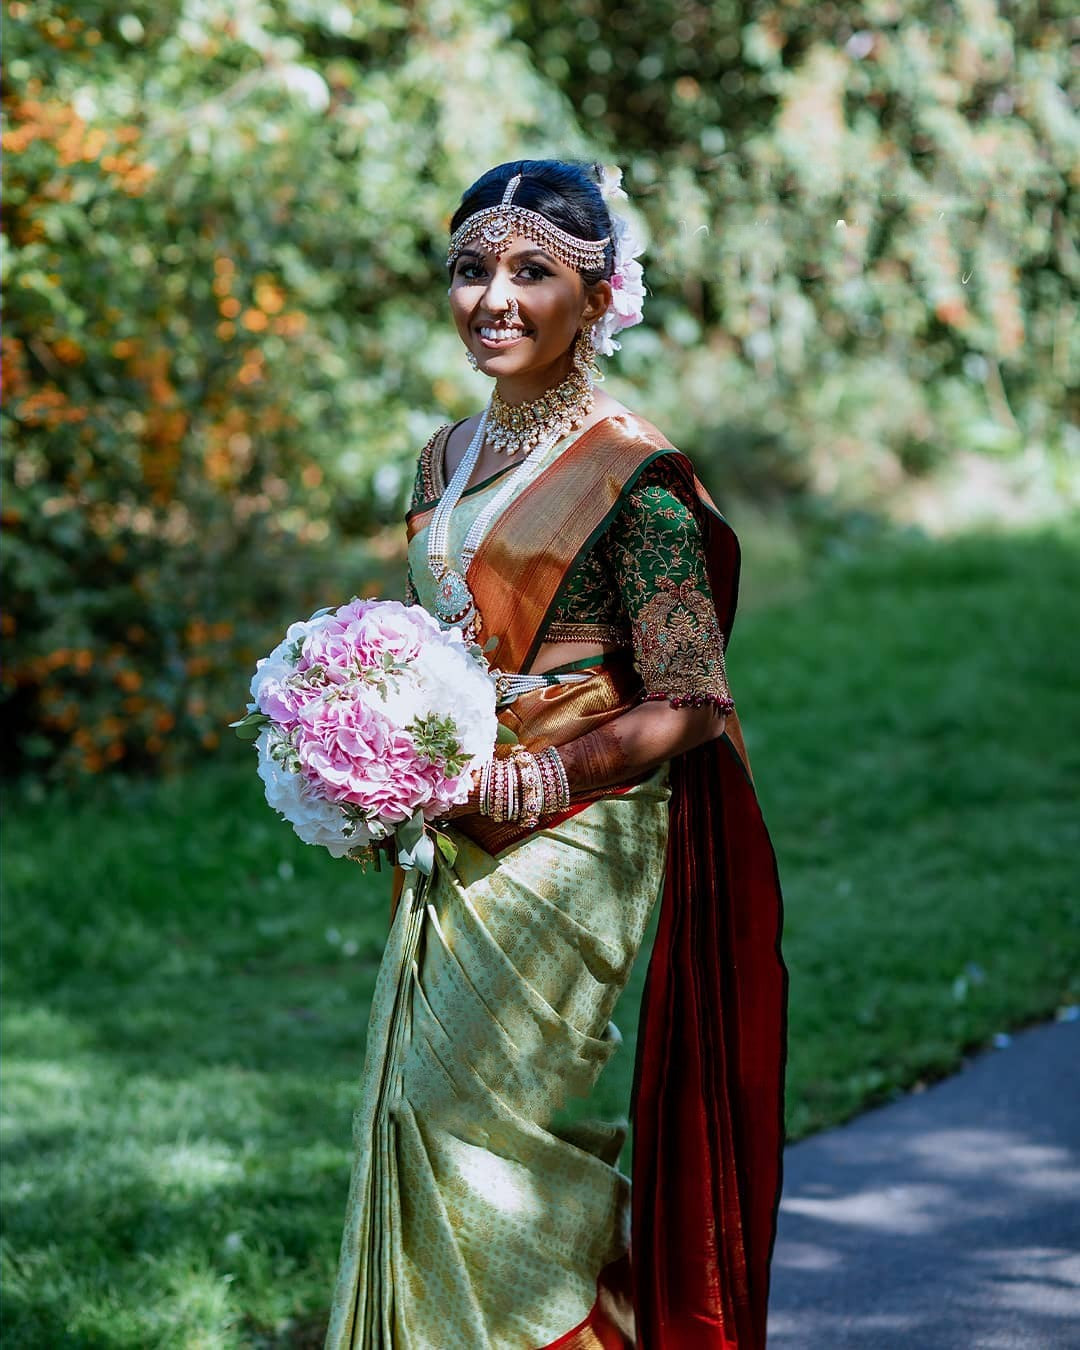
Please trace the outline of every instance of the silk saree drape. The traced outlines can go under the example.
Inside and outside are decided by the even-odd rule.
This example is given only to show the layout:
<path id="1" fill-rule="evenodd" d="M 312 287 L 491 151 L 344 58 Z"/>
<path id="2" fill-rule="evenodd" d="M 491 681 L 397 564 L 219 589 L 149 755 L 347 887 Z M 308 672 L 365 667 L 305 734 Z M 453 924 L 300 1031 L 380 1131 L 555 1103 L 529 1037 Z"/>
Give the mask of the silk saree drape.
<path id="1" fill-rule="evenodd" d="M 601 792 L 531 832 L 469 816 L 454 823 L 460 851 L 453 869 L 440 863 L 430 884 L 405 881 L 378 978 L 354 1131 L 356 1152 L 327 1350 L 354 1347 L 642 1348 L 646 1350 L 754 1350 L 764 1345 L 768 1276 L 780 1184 L 786 976 L 779 950 L 781 907 L 775 864 L 750 779 L 735 716 L 726 735 L 636 783 Z M 557 452 L 541 476 L 502 511 L 469 569 L 493 665 L 526 671 L 542 638 L 544 619 L 575 561 L 611 518 L 623 493 L 656 454 L 673 454 L 712 516 L 708 542 L 710 580 L 724 637 L 730 632 L 737 589 L 738 545 L 681 456 L 641 418 L 609 417 Z M 633 1188 L 615 1166 L 625 1131 L 619 1125 L 565 1123 L 565 1099 L 588 1094 L 621 1037 L 610 1018 L 662 886 L 663 902 L 641 1013 L 631 1110 L 634 1128 Z M 615 657 L 583 683 L 526 694 L 500 716 L 531 749 L 564 742 L 633 703 L 633 671 Z M 463 532 L 485 496 L 475 491 L 455 512 L 454 530 Z M 411 548 L 421 549 L 429 512 L 410 518 Z"/>

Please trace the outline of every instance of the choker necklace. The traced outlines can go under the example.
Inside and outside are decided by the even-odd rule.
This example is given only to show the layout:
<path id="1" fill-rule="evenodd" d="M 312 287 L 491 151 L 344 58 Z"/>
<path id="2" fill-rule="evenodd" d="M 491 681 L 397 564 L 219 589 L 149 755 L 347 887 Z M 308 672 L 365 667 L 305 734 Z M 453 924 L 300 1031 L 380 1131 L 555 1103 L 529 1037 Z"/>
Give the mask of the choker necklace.
<path id="1" fill-rule="evenodd" d="M 567 434 L 578 427 L 591 410 L 594 402 L 593 378 L 582 349 L 581 337 L 575 342 L 573 367 L 565 380 L 536 399 L 513 405 L 506 403 L 496 389 L 492 392 L 489 408 L 487 440 L 494 452 L 511 455 L 523 451 L 528 452 L 552 435 Z"/>

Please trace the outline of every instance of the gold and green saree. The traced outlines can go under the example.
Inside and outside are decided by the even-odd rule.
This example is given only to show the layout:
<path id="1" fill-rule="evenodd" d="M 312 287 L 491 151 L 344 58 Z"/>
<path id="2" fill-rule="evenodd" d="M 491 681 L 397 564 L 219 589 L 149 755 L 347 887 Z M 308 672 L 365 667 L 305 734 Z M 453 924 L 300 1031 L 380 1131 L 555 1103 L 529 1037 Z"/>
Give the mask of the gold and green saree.
<path id="1" fill-rule="evenodd" d="M 763 1346 L 765 1302 L 779 1188 L 786 973 L 779 955 L 780 899 L 774 864 L 732 711 L 726 737 L 631 782 L 595 793 L 531 830 L 472 816 L 454 820 L 455 863 L 438 862 L 430 881 L 411 871 L 402 878 L 376 986 L 354 1127 L 355 1158 L 326 1350 L 592 1350 L 636 1346 L 659 1350 Z M 469 572 L 493 666 L 527 672 L 540 642 L 561 624 L 566 635 L 623 627 L 633 642 L 588 666 L 588 678 L 526 693 L 499 716 L 531 750 L 568 741 L 650 696 L 690 702 L 727 695 L 723 658 L 737 583 L 737 547 L 681 455 L 641 418 L 611 417 L 554 450 L 542 474 L 507 505 L 478 550 Z M 618 614 L 580 586 L 577 619 L 569 602 L 574 576 L 611 574 L 596 563 L 597 542 L 627 512 L 628 495 L 658 462 L 703 523 L 699 556 L 711 600 L 704 616 L 688 580 L 638 588 Z M 632 1179 L 617 1169 L 626 1123 L 567 1119 L 567 1102 L 588 1096 L 622 1037 L 611 1018 L 658 900 L 662 908 L 643 1001 L 634 1074 Z M 410 529 L 410 573 L 419 602 L 432 606 L 434 584 L 422 562 L 445 431 L 425 448 Z M 468 492 L 453 515 L 452 548 L 499 484 L 499 477 Z M 691 620 L 708 631 L 712 620 L 713 654 L 686 662 Z"/>

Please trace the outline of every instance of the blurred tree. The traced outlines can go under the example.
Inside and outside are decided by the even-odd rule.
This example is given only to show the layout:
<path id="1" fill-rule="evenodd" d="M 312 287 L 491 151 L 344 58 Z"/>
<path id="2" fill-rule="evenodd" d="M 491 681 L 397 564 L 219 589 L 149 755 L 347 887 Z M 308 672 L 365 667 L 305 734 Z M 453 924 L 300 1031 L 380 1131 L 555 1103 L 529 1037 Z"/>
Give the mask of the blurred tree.
<path id="1" fill-rule="evenodd" d="M 1075 285 L 1080 267 L 1068 227 L 1078 131 L 1065 88 L 1065 5 L 868 1 L 853 5 L 586 1 L 557 11 L 491 1 L 131 0 L 7 0 L 5 73 L 4 577 L 6 764 L 78 771 L 151 766 L 215 747 L 224 721 L 242 709 L 247 672 L 290 617 L 378 583 L 373 566 L 401 549 L 397 523 L 416 451 L 436 424 L 475 408 L 487 383 L 468 371 L 445 310 L 445 227 L 463 188 L 493 162 L 548 153 L 618 159 L 649 235 L 647 323 L 626 336 L 612 386 L 694 453 L 721 493 L 816 488 L 862 503 L 959 450 L 1062 450 L 1067 376 L 1076 366 Z M 370 557 L 349 543 L 374 534 Z"/>
<path id="2" fill-rule="evenodd" d="M 727 476 L 734 470 L 759 488 L 780 477 L 864 501 L 961 449 L 1014 452 L 1035 447 L 1063 457 L 1069 375 L 1077 366 L 1076 290 L 1080 266 L 1071 228 L 1080 130 L 1068 97 L 1070 7 L 1063 2 L 1001 5 L 994 0 L 834 3 L 666 0 L 631 6 L 612 0 L 583 0 L 561 25 L 520 0 L 512 6 L 515 34 L 530 45 L 538 67 L 570 97 L 586 129 L 629 165 L 629 191 L 646 213 L 655 243 L 649 252 L 650 322 L 683 348 L 668 397 L 655 398 L 673 434 L 707 443 L 714 422 Z M 732 422 L 756 426 L 733 458 Z"/>
<path id="3" fill-rule="evenodd" d="M 97 772 L 115 762 L 140 767 L 218 744 L 222 723 L 244 706 L 246 672 L 298 607 L 332 602 L 373 577 L 344 578 L 330 561 L 339 542 L 397 519 L 417 448 L 449 410 L 460 415 L 480 391 L 443 316 L 445 226 L 462 189 L 501 147 L 554 137 L 572 150 L 583 148 L 563 100 L 533 75 L 523 50 L 510 46 L 487 78 L 485 116 L 477 120 L 464 93 L 505 35 L 468 5 L 227 3 L 69 5 L 12 0 L 6 11 L 6 275 L 5 635 L 15 656 L 5 670 L 6 760 Z"/>

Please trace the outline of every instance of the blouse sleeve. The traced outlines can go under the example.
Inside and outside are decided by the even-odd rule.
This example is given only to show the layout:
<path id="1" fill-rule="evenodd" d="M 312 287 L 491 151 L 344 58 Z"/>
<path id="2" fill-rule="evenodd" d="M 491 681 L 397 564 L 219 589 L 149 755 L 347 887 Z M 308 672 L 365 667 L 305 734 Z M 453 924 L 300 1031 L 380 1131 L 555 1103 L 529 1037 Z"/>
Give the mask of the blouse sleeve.
<path id="1" fill-rule="evenodd" d="M 403 603 L 408 606 L 419 604 L 419 597 L 413 579 L 411 565 L 408 565 Z"/>
<path id="2" fill-rule="evenodd" d="M 406 512 L 410 513 L 422 503 L 430 499 L 433 494 L 431 456 L 433 448 L 443 428 L 439 428 L 429 439 L 418 456 L 412 490 Z M 410 562 L 407 567 L 404 601 L 406 605 L 419 604 L 419 598 L 413 578 Z"/>
<path id="3" fill-rule="evenodd" d="M 661 459 L 647 469 L 628 494 L 622 510 L 604 537 L 605 554 L 629 617 L 636 664 L 643 681 L 646 700 L 667 699 L 673 707 L 712 704 L 721 712 L 735 709 L 726 677 L 723 639 L 709 584 L 701 523 L 686 488 Z"/>

